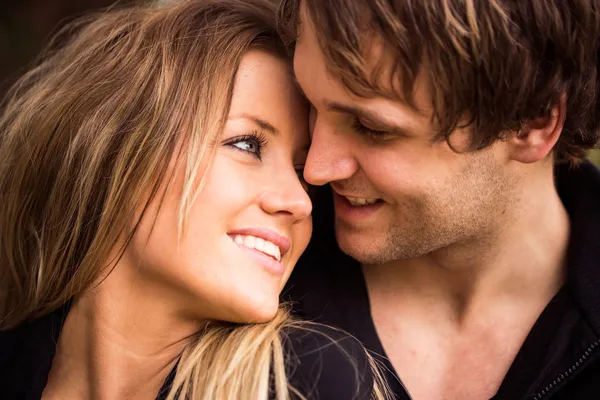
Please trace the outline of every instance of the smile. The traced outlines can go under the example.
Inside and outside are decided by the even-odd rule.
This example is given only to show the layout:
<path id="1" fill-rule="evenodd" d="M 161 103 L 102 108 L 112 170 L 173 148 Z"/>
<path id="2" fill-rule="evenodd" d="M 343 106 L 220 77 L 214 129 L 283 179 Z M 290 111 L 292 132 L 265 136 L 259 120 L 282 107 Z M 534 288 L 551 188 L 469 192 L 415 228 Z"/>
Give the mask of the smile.
<path id="1" fill-rule="evenodd" d="M 354 197 L 344 196 L 352 206 L 360 206 L 371 205 L 376 203 L 380 201 L 380 199 L 372 199 L 368 198 Z"/>
<path id="2" fill-rule="evenodd" d="M 247 248 L 256 250 L 262 253 L 271 257 L 275 260 L 279 262 L 281 261 L 281 250 L 278 246 L 271 242 L 262 238 L 250 235 L 245 235 L 237 234 L 232 236 L 231 236 L 234 242 L 239 245 Z"/>

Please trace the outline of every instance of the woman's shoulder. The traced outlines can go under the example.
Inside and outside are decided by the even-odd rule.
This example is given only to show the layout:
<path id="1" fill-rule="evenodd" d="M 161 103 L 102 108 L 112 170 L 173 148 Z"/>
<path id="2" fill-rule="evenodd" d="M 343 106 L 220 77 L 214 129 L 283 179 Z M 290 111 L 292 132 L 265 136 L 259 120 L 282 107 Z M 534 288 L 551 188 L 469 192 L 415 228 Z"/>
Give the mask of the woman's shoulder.
<path id="1" fill-rule="evenodd" d="M 288 370 L 289 381 L 292 387 L 297 390 L 307 399 L 333 400 L 370 399 L 374 383 L 374 376 L 371 366 L 370 357 L 366 350 L 358 340 L 349 334 L 337 329 L 320 324 L 306 323 L 286 330 L 284 343 L 288 360 Z"/>

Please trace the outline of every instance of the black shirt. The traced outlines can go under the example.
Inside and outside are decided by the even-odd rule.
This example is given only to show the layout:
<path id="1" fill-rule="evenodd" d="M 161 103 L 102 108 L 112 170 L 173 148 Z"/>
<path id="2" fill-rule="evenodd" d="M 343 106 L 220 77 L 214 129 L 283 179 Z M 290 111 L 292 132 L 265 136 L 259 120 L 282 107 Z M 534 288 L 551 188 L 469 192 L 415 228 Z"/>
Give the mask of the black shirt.
<path id="1" fill-rule="evenodd" d="M 567 282 L 546 307 L 534 325 L 509 370 L 494 399 L 600 399 L 600 174 L 594 166 L 586 162 L 576 169 L 560 166 L 556 168 L 557 189 L 570 218 L 571 234 L 567 257 Z M 410 399 L 398 375 L 386 356 L 372 320 L 367 290 L 359 263 L 342 253 L 335 243 L 332 220 L 333 212 L 328 191 L 321 191 L 314 210 L 315 230 L 313 241 L 288 282 L 284 298 L 294 303 L 295 311 L 301 317 L 339 327 L 356 336 L 371 351 L 378 355 L 385 366 L 386 378 L 397 399 Z"/>
<path id="2" fill-rule="evenodd" d="M 365 400 L 369 399 L 373 386 L 373 378 L 365 350 L 356 339 L 336 329 L 318 325 L 310 325 L 303 329 L 295 329 L 289 328 L 282 333 L 289 384 L 306 398 L 326 400 L 348 399 Z M 69 309 L 69 304 L 37 320 L 25 323 L 14 329 L 7 331 L 0 331 L 0 400 L 39 400 L 47 383 L 48 376 L 64 321 Z M 157 396 L 157 400 L 165 400 L 170 390 L 174 375 L 175 367 L 166 379 Z"/>

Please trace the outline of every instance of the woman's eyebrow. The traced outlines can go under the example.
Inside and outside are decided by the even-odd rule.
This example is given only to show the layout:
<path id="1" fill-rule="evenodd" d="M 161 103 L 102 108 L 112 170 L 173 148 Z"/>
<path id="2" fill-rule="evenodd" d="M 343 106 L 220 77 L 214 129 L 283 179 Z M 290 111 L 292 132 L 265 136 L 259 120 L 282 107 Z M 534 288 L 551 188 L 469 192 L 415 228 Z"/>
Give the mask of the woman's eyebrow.
<path id="1" fill-rule="evenodd" d="M 229 118 L 230 120 L 241 119 L 245 119 L 259 126 L 261 129 L 269 132 L 275 136 L 280 136 L 280 131 L 267 121 L 257 116 L 249 114 L 243 114 L 235 116 Z"/>

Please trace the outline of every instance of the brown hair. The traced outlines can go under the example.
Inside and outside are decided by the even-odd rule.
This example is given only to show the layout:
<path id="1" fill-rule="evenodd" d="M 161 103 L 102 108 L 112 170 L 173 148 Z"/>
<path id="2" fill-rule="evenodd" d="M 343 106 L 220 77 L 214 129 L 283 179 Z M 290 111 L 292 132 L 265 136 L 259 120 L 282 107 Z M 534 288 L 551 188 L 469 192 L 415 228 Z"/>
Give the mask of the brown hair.
<path id="1" fill-rule="evenodd" d="M 439 0 L 425 1 L 403 0 L 302 0 L 315 28 L 330 71 L 358 96 L 381 95 L 413 104 L 414 83 L 419 74 L 424 74 L 431 88 L 432 118 L 439 128 L 437 139 L 447 139 L 455 127 L 472 126 L 472 149 L 483 148 L 502 138 L 507 132 L 518 132 L 527 121 L 548 115 L 563 93 L 567 94 L 565 126 L 555 150 L 557 159 L 576 161 L 600 140 L 600 86 L 598 49 L 600 36 L 600 0 L 530 0 L 524 1 L 502 0 Z M 297 34 L 300 0 L 282 0 L 279 11 L 279 29 L 286 41 L 293 46 Z M 370 37 L 380 39 L 386 56 L 377 61 L 373 69 L 365 68 Z"/>

